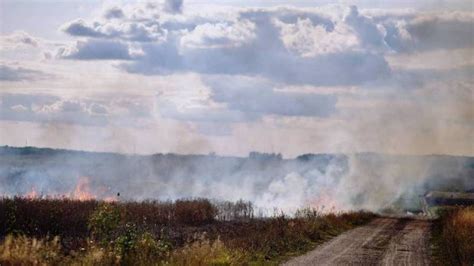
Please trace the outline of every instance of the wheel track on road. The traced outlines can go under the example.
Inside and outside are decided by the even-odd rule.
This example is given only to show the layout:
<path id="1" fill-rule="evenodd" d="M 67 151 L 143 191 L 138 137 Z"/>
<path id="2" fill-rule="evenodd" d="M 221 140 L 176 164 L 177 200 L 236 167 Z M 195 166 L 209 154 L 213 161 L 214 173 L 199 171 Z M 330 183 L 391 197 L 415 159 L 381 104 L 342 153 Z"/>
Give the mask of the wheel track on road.
<path id="1" fill-rule="evenodd" d="M 378 218 L 367 225 L 354 229 L 339 236 L 320 246 L 314 250 L 302 256 L 292 259 L 283 265 L 426 265 L 429 263 L 428 250 L 428 245 L 430 222 L 425 220 L 418 220 L 402 218 L 398 219 L 394 218 Z"/>

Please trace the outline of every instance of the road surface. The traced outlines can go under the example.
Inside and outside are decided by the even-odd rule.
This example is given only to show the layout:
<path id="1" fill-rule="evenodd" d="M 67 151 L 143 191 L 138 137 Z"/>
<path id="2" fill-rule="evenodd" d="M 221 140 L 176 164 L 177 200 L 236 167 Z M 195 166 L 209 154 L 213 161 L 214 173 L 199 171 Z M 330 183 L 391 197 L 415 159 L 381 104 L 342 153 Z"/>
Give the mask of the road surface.
<path id="1" fill-rule="evenodd" d="M 378 218 L 367 225 L 359 227 L 344 233 L 333 239 L 321 245 L 314 250 L 302 256 L 292 259 L 283 265 L 429 265 L 429 239 L 431 222 L 427 220 L 400 218 Z"/>

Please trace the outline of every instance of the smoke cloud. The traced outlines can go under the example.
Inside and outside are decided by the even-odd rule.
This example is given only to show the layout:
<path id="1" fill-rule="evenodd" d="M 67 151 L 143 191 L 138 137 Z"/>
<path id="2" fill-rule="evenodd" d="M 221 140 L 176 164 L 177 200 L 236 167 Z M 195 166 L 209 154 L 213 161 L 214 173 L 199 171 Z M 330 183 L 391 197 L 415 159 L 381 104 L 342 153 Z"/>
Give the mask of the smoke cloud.
<path id="1" fill-rule="evenodd" d="M 397 206 L 401 208 L 418 208 L 418 197 L 433 189 L 456 189 L 461 190 L 474 189 L 474 158 L 466 157 L 434 156 L 392 156 L 376 154 L 334 155 L 304 155 L 294 159 L 282 159 L 279 155 L 252 153 L 248 158 L 195 155 L 173 155 L 130 156 L 115 154 L 77 152 L 28 148 L 20 149 L 3 147 L 1 151 L 0 175 L 2 183 L 0 194 L 5 196 L 28 195 L 33 191 L 39 196 L 47 196 L 74 195 L 77 186 L 85 183 L 84 177 L 90 187 L 83 189 L 98 198 L 107 199 L 114 196 L 119 192 L 122 200 L 134 200 L 157 199 L 163 200 L 194 197 L 203 197 L 221 200 L 250 200 L 262 211 L 268 213 L 275 209 L 291 213 L 299 208 L 313 207 L 328 211 L 365 209 L 376 211 L 386 208 Z"/>

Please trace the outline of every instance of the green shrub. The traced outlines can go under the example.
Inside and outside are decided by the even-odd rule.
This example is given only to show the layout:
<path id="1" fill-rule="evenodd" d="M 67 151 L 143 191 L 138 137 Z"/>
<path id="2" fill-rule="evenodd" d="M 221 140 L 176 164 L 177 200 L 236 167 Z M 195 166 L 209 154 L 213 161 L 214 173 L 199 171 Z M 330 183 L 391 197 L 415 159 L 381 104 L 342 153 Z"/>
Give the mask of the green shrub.
<path id="1" fill-rule="evenodd" d="M 91 256 L 94 249 L 86 253 L 86 257 L 93 260 L 98 257 L 107 261 L 117 261 L 125 265 L 155 265 L 164 260 L 168 257 L 172 246 L 169 242 L 163 239 L 158 240 L 150 233 L 140 228 L 133 222 L 128 222 L 121 224 L 120 210 L 115 206 L 105 204 L 100 206 L 91 218 L 90 224 L 92 232 L 96 239 L 100 241 L 102 249 L 95 252 L 96 256 Z"/>
<path id="2" fill-rule="evenodd" d="M 162 262 L 166 261 L 170 254 L 171 246 L 167 241 L 163 240 L 156 240 L 150 233 L 146 232 L 141 234 L 133 234 L 122 238 L 120 236 L 116 243 L 117 250 L 121 259 L 122 264 L 129 265 L 151 265 L 162 264 Z M 123 242 L 124 239 L 126 243 Z"/>
<path id="3" fill-rule="evenodd" d="M 101 203 L 97 208 L 92 214 L 89 219 L 88 225 L 93 237 L 99 240 L 104 244 L 113 240 L 114 236 L 114 232 L 120 224 L 121 218 L 120 210 L 118 206 L 114 204 L 108 203 Z"/>
<path id="4" fill-rule="evenodd" d="M 115 239 L 114 244 L 115 242 L 115 248 L 119 255 L 122 257 L 126 256 L 129 252 L 135 249 L 140 235 L 139 234 L 135 224 L 131 223 L 126 223 L 124 227 L 124 230 L 120 230 L 122 231 L 119 236 Z"/>

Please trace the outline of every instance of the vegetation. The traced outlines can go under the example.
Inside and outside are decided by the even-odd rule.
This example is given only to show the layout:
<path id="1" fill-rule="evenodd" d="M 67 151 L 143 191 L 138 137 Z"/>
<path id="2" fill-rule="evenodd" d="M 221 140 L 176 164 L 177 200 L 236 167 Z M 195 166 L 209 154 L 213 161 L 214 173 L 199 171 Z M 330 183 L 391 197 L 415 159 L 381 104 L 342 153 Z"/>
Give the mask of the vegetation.
<path id="1" fill-rule="evenodd" d="M 205 199 L 181 200 L 170 202 L 147 201 L 143 202 L 119 202 L 77 201 L 65 199 L 48 199 L 6 198 L 0 200 L 0 220 L 0 264 L 55 264 L 86 265 L 103 264 L 114 265 L 118 264 L 135 265 L 216 265 L 275 264 L 292 255 L 296 255 L 312 249 L 318 244 L 344 231 L 365 223 L 374 218 L 373 214 L 362 212 L 331 214 L 323 214 L 313 209 L 299 210 L 293 218 L 282 214 L 272 217 L 254 218 L 252 203 L 242 201 L 236 202 L 211 202 Z"/>
<path id="2" fill-rule="evenodd" d="M 470 206 L 468 207 L 447 207 L 438 210 L 440 217 L 434 226 L 433 242 L 436 248 L 435 251 L 436 263 L 440 265 L 474 265 L 474 206 Z"/>

